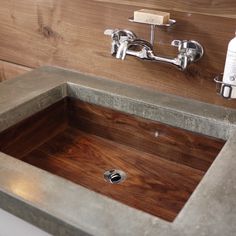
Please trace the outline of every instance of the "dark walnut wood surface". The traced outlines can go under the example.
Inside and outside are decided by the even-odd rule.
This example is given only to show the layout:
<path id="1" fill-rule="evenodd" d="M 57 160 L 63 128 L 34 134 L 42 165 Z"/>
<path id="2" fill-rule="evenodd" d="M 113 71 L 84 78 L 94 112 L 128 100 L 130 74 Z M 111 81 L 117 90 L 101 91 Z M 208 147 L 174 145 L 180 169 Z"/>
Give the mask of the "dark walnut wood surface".
<path id="1" fill-rule="evenodd" d="M 0 14 L 0 78 L 6 80 L 33 68 L 45 65 L 53 65 L 76 70 L 80 72 L 153 90 L 222 106 L 236 108 L 235 100 L 226 100 L 217 95 L 213 80 L 215 76 L 223 72 L 228 42 L 234 37 L 236 18 L 236 2 L 232 0 L 194 0 L 190 1 L 184 0 L 175 1 L 171 0 L 121 0 L 117 1 L 111 0 L 98 0 L 94 1 L 74 0 L 49 1 L 41 0 L 34 1 L 30 0 L 13 0 L 9 1 L 1 1 Z M 193 64 L 184 72 L 178 70 L 172 66 L 159 63 L 153 63 L 128 56 L 124 61 L 116 59 L 110 55 L 111 39 L 103 34 L 104 30 L 108 28 L 116 28 L 133 30 L 141 38 L 149 40 L 150 30 L 148 26 L 129 22 L 128 18 L 132 16 L 134 11 L 144 8 L 148 8 L 170 12 L 172 18 L 178 22 L 168 30 L 156 28 L 155 50 L 158 55 L 177 56 L 177 48 L 171 46 L 171 40 L 180 39 L 196 40 L 204 46 L 205 56 L 198 62 Z"/>
<path id="2" fill-rule="evenodd" d="M 168 126 L 160 123 L 147 120 L 72 99 L 65 99 L 10 128 L 0 134 L 0 150 L 19 159 L 90 189 L 133 207 L 169 221 L 173 221 L 188 199 L 223 146 L 224 141 Z M 104 172 L 111 169 L 120 169 L 127 173 L 127 179 L 120 184 L 113 185 L 104 181 Z"/>

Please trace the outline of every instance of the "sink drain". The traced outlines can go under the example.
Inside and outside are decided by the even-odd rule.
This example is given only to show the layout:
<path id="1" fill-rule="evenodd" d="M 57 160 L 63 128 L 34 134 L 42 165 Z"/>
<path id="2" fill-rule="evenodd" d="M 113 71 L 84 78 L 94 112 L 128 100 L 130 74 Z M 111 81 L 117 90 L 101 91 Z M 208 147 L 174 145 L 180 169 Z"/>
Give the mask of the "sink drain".
<path id="1" fill-rule="evenodd" d="M 112 184 L 118 184 L 122 182 L 126 179 L 126 173 L 120 170 L 119 170 L 111 169 L 113 170 L 109 170 L 104 173 L 104 179 L 108 182 Z"/>

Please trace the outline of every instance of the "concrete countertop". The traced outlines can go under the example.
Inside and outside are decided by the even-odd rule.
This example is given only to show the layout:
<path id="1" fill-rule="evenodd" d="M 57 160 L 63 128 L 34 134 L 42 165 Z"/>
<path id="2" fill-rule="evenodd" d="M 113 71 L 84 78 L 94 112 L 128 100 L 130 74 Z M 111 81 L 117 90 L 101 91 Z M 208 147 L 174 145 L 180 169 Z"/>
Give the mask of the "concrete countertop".
<path id="1" fill-rule="evenodd" d="M 33 224 L 54 235 L 96 235 L 100 236 L 113 235 L 127 235 L 179 236 L 220 235 L 230 236 L 236 235 L 236 133 L 236 110 L 212 105 L 161 93 L 116 82 L 84 75 L 54 67 L 43 67 L 18 78 L 0 83 L 0 131 L 1 131 L 47 107 L 67 96 L 75 97 L 81 100 L 119 110 L 146 118 L 159 121 L 182 128 L 227 140 L 225 145 L 208 171 L 182 210 L 174 221 L 170 223 L 148 214 L 127 206 L 118 202 L 35 167 L 0 152 L 0 207 L 5 210 Z"/>

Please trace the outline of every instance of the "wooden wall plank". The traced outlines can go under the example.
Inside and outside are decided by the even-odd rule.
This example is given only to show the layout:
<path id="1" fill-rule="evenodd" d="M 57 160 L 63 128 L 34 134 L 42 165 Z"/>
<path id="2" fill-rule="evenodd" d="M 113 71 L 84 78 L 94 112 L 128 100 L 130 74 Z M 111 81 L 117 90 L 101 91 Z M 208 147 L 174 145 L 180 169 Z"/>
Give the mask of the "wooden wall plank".
<path id="1" fill-rule="evenodd" d="M 41 0 L 34 1 L 30 0 L 13 0 L 11 1 L 2 1 L 0 11 L 0 59 L 34 68 L 45 64 L 56 65 L 77 70 L 86 73 L 108 78 L 143 87 L 219 105 L 231 107 L 236 107 L 236 103 L 232 101 L 226 101 L 216 94 L 213 80 L 214 76 L 223 71 L 223 68 L 228 41 L 233 37 L 235 29 L 236 19 L 209 16 L 198 14 L 192 14 L 173 11 L 171 16 L 177 20 L 177 24 L 167 32 L 159 29 L 157 39 L 159 54 L 173 55 L 177 52 L 169 46 L 172 39 L 194 39 L 202 43 L 205 48 L 205 57 L 197 64 L 192 66 L 190 70 L 183 73 L 170 66 L 157 63 L 146 62 L 129 57 L 124 61 L 116 60 L 110 56 L 110 39 L 102 34 L 105 28 L 127 28 L 133 30 L 142 38 L 148 38 L 149 29 L 142 25 L 129 23 L 127 19 L 138 7 L 127 5 L 77 0 L 70 1 L 62 0 L 58 1 L 52 0 L 47 1 Z"/>
<path id="2" fill-rule="evenodd" d="M 140 7 L 141 8 L 156 8 L 164 10 L 172 10 L 184 12 L 199 13 L 209 15 L 221 16 L 225 17 L 236 18 L 236 1 L 232 0 L 190 0 L 192 1 L 186 0 L 157 0 L 121 0 L 117 1 L 115 0 L 95 0 L 99 2 L 116 3 L 127 5 L 131 5 Z"/>
<path id="3" fill-rule="evenodd" d="M 23 74 L 31 70 L 32 69 L 24 66 L 17 65 L 15 64 L 2 61 L 0 61 L 0 82 L 4 81 L 5 80 L 10 79 Z"/>

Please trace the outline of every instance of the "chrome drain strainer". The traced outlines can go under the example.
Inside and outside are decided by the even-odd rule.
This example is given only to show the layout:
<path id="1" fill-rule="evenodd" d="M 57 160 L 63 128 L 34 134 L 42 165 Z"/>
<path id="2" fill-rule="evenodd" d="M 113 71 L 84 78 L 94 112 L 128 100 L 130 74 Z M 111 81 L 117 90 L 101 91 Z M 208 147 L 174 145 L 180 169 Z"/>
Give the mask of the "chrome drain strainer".
<path id="1" fill-rule="evenodd" d="M 122 182 L 126 179 L 126 173 L 124 171 L 112 169 L 112 170 L 105 171 L 104 174 L 104 179 L 108 182 L 112 184 L 118 184 Z"/>

